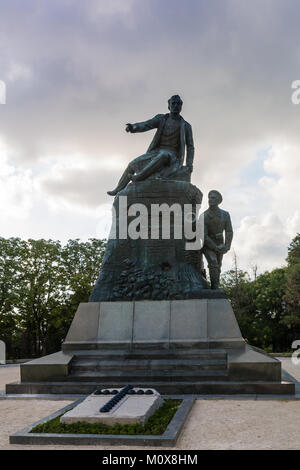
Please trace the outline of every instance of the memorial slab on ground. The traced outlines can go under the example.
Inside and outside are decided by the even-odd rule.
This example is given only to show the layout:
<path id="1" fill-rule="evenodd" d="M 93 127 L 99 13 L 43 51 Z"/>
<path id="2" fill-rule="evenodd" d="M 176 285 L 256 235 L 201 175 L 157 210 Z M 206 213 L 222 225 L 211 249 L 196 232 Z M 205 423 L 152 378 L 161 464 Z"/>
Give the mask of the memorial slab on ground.
<path id="1" fill-rule="evenodd" d="M 125 394 L 118 403 L 115 404 L 109 412 L 102 412 L 100 411 L 106 404 L 114 398 L 113 394 L 101 395 L 92 394 L 72 409 L 66 413 L 60 418 L 60 422 L 66 424 L 71 424 L 76 422 L 99 423 L 103 423 L 111 426 L 117 423 L 122 424 L 133 424 L 137 423 L 144 424 L 149 418 L 162 404 L 163 400 L 159 393 L 155 390 L 151 389 L 152 394 L 144 394 L 150 389 L 145 389 L 133 388 L 134 394 Z M 114 389 L 119 392 L 123 389 Z M 143 394 L 136 393 L 142 390 Z M 107 390 L 111 393 L 113 389 Z"/>

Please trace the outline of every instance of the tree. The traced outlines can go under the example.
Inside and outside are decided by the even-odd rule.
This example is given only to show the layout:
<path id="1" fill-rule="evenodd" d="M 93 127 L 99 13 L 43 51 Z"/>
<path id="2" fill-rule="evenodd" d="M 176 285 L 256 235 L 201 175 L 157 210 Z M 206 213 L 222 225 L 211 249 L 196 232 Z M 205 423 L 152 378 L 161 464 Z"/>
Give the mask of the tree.
<path id="1" fill-rule="evenodd" d="M 22 269 L 22 275 L 19 283 L 16 289 L 18 295 L 17 304 L 17 308 L 20 314 L 20 324 L 26 331 L 25 339 L 26 343 L 27 355 L 36 357 L 46 353 L 45 343 L 48 333 L 49 327 L 55 318 L 59 313 L 65 301 L 67 296 L 66 292 L 67 282 L 63 269 L 61 255 L 61 247 L 60 242 L 49 240 L 36 240 L 30 239 L 23 244 L 23 249 L 21 265 Z"/>
<path id="2" fill-rule="evenodd" d="M 285 313 L 283 300 L 286 287 L 286 268 L 276 269 L 271 272 L 267 272 L 258 276 L 256 275 L 252 281 L 248 273 L 238 269 L 235 262 L 235 269 L 229 271 L 222 276 L 222 286 L 225 290 L 231 302 L 244 338 L 246 338 L 250 344 L 271 351 L 283 351 L 290 348 L 290 333 L 285 321 Z"/>
<path id="3" fill-rule="evenodd" d="M 284 297 L 284 300 L 286 304 L 286 309 L 285 322 L 290 330 L 292 336 L 291 341 L 300 338 L 300 234 L 298 233 L 294 239 L 293 239 L 288 248 L 288 255 L 287 260 L 288 264 L 287 273 L 287 280 L 286 293 Z"/>
<path id="4" fill-rule="evenodd" d="M 288 256 L 287 258 L 288 266 L 292 266 L 292 265 L 300 263 L 300 234 L 298 233 L 294 239 L 293 239 L 288 248 Z"/>
<path id="5" fill-rule="evenodd" d="M 69 301 L 77 306 L 79 302 L 87 302 L 92 289 L 98 277 L 100 268 L 106 247 L 106 241 L 92 238 L 87 242 L 80 242 L 79 239 L 69 240 L 65 247 L 62 250 L 62 257 L 64 268 L 64 272 L 68 280 Z"/>
<path id="6" fill-rule="evenodd" d="M 79 239 L 71 240 L 62 248 L 61 254 L 63 275 L 66 279 L 65 292 L 66 296 L 64 302 L 59 311 L 56 311 L 53 316 L 53 321 L 51 327 L 51 334 L 48 338 L 47 345 L 47 350 L 56 350 L 60 347 L 60 343 L 65 337 L 80 302 L 88 302 L 89 297 L 93 287 L 98 277 L 106 246 L 106 241 L 92 238 L 87 242 L 80 242 Z"/>
<path id="7" fill-rule="evenodd" d="M 0 237 L 0 339 L 6 343 L 7 353 L 8 357 L 13 353 L 17 358 L 21 350 L 18 346 L 19 341 L 18 341 L 21 331 L 18 324 L 19 316 L 16 306 L 18 297 L 16 287 L 20 281 L 22 255 L 22 251 L 24 243 L 20 238 L 13 238 L 7 239 Z"/>
<path id="8" fill-rule="evenodd" d="M 249 289 L 250 283 L 250 278 L 248 273 L 239 269 L 238 266 L 236 253 L 234 251 L 234 265 L 232 269 L 224 273 L 221 278 L 221 286 L 225 291 L 230 299 L 235 313 L 238 319 L 242 318 L 249 313 L 249 307 L 251 310 L 251 293 Z"/>
<path id="9" fill-rule="evenodd" d="M 288 326 L 293 330 L 294 334 L 294 339 L 300 339 L 300 263 L 296 263 L 288 267 L 287 274 L 287 285 L 286 292 L 284 298 L 285 303 L 286 301 L 286 315 L 285 320 Z"/>
<path id="10" fill-rule="evenodd" d="M 257 338 L 259 338 L 263 348 L 278 352 L 290 349 L 290 338 L 289 331 L 286 325 L 285 320 L 284 298 L 286 287 L 286 268 L 279 268 L 272 271 L 261 274 L 253 284 L 254 288 L 255 307 L 256 309 L 255 322 L 257 322 L 258 330 Z"/>
<path id="11" fill-rule="evenodd" d="M 66 334 L 79 303 L 88 301 L 89 295 L 98 276 L 106 245 L 104 240 L 91 239 L 87 242 L 81 242 L 77 240 L 71 240 L 63 247 L 59 241 L 47 240 L 31 240 L 26 241 L 15 238 L 5 239 L 0 237 L 0 338 L 6 342 L 8 357 L 36 357 L 54 352 L 61 348 L 61 343 Z"/>

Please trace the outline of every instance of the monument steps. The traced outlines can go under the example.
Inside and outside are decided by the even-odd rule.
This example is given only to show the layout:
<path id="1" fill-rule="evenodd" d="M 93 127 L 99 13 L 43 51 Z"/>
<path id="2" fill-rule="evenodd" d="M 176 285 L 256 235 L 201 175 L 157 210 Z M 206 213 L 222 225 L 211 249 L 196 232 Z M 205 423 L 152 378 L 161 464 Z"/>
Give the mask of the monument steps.
<path id="1" fill-rule="evenodd" d="M 123 371 L 118 370 L 114 371 L 94 372 L 89 371 L 71 372 L 67 378 L 66 376 L 66 381 L 74 381 L 101 382 L 105 383 L 110 382 L 128 383 L 133 382 L 139 387 L 140 381 L 155 382 L 164 380 L 165 381 L 209 381 L 228 380 L 228 375 L 227 370 L 192 370 L 190 371 L 185 369 L 171 370 L 168 369 L 156 371 L 147 369 L 142 371 L 137 370 L 133 371 Z"/>
<path id="2" fill-rule="evenodd" d="M 80 360 L 92 360 L 96 358 L 99 360 L 116 359 L 120 360 L 141 359 L 139 360 L 148 359 L 184 359 L 184 358 L 205 360 L 206 359 L 220 359 L 227 360 L 227 352 L 223 349 L 196 349 L 187 347 L 189 348 L 173 349 L 160 349 L 156 350 L 150 349 L 140 349 L 130 350 L 114 349 L 87 351 L 78 352 L 74 355 L 73 364 Z"/>
<path id="3" fill-rule="evenodd" d="M 169 381 L 195 381 L 228 380 L 227 361 L 227 353 L 223 350 L 210 350 L 190 349 L 145 350 L 119 351 L 98 351 L 97 354 L 76 354 L 72 360 L 70 372 L 66 381 L 100 381 L 104 382 L 117 380 L 123 383 L 136 380 L 137 386 L 141 380 L 150 380 L 155 382 L 164 380 Z"/>

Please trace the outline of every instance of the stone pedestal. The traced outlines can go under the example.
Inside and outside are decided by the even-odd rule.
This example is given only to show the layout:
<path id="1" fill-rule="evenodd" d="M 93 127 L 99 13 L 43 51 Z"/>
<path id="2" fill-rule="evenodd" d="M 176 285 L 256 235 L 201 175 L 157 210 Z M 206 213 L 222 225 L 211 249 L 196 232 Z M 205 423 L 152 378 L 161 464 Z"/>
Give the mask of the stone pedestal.
<path id="1" fill-rule="evenodd" d="M 201 257 L 199 249 L 186 250 L 186 243 L 192 241 L 185 237 L 184 226 L 185 207 L 191 219 L 196 207 L 202 203 L 202 193 L 197 187 L 186 181 L 150 179 L 141 182 L 131 183 L 116 196 L 113 205 L 116 216 L 116 221 L 114 231 L 114 238 L 109 239 L 98 279 L 90 296 L 90 302 L 146 300 L 165 300 L 192 299 L 214 297 L 224 297 L 224 292 L 216 292 L 212 293 L 206 280 L 201 273 Z M 170 219 L 165 212 L 164 220 L 167 224 L 170 220 L 170 236 L 164 240 L 162 233 L 162 216 L 158 221 L 158 238 L 154 239 L 151 229 L 156 225 L 151 217 L 153 207 L 163 205 L 169 208 L 176 206 L 180 208 L 181 212 L 178 219 L 173 217 L 173 213 L 170 209 Z M 127 235 L 127 231 L 130 224 L 139 214 L 133 216 L 130 210 L 135 205 L 142 205 L 148 215 L 143 226 L 149 238 L 142 238 L 134 239 Z M 180 238 L 176 238 L 175 225 L 180 227 L 182 234 Z"/>
<path id="2" fill-rule="evenodd" d="M 245 348 L 245 342 L 242 336 L 230 303 L 227 299 L 194 299 L 196 300 L 112 302 L 92 302 L 80 304 L 63 345 L 63 351 L 83 349 L 126 348 L 130 349 L 151 347 L 158 348 L 195 347 L 204 349 L 225 348 Z"/>

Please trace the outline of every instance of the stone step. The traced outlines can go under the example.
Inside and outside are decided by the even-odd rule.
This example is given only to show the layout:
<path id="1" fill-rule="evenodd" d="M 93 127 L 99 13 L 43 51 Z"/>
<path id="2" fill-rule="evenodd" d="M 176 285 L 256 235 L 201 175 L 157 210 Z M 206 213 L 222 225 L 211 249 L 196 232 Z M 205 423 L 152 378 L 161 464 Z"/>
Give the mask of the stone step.
<path id="1" fill-rule="evenodd" d="M 134 350 L 99 350 L 84 352 L 80 355 L 76 350 L 75 360 L 84 359 L 121 359 L 119 360 L 128 359 L 173 359 L 171 358 L 178 359 L 186 358 L 195 359 L 227 359 L 227 353 L 224 349 L 216 350 L 181 348 L 183 349 L 172 349 L 150 350 L 146 349 Z"/>
<path id="2" fill-rule="evenodd" d="M 163 359 L 152 359 L 144 360 L 146 359 L 137 360 L 139 359 L 119 360 L 100 360 L 97 358 L 81 358 L 72 363 L 72 371 L 90 371 L 113 370 L 119 370 L 123 371 L 128 370 L 175 370 L 183 368 L 189 370 L 223 370 L 227 369 L 227 359 L 172 359 L 165 360 Z"/>
<path id="3" fill-rule="evenodd" d="M 177 381 L 171 382 L 151 382 L 151 380 L 137 382 L 128 382 L 128 384 L 134 385 L 143 388 L 155 388 L 159 393 L 169 395 L 180 394 L 213 395 L 231 395 L 250 394 L 254 394 L 283 395 L 293 395 L 295 392 L 295 384 L 290 382 L 238 382 L 212 381 L 204 382 L 200 381 L 190 382 L 181 382 Z M 83 395 L 92 393 L 97 388 L 119 388 L 124 386 L 124 383 L 116 381 L 106 382 L 99 380 L 99 382 L 58 382 L 15 382 L 6 385 L 6 394 L 54 394 L 52 395 L 66 394 Z"/>
<path id="4" fill-rule="evenodd" d="M 193 370 L 189 371 L 185 370 L 164 370 L 162 369 L 158 371 L 147 370 L 143 371 L 111 371 L 99 372 L 101 371 L 93 372 L 87 371 L 73 372 L 65 379 L 68 381 L 77 381 L 100 382 L 109 382 L 116 381 L 124 383 L 133 381 L 139 385 L 141 381 L 151 381 L 155 382 L 164 380 L 165 381 L 204 381 L 211 381 L 228 380 L 227 371 L 223 370 Z"/>

